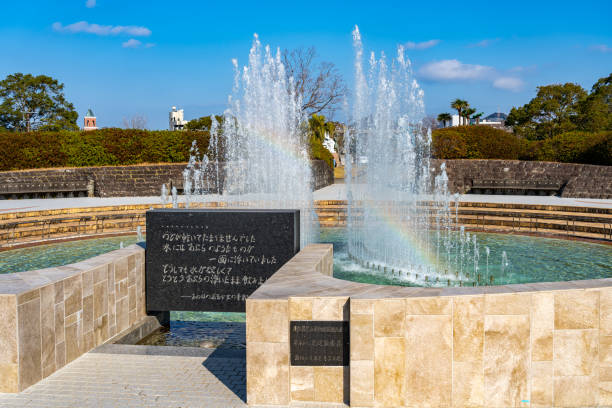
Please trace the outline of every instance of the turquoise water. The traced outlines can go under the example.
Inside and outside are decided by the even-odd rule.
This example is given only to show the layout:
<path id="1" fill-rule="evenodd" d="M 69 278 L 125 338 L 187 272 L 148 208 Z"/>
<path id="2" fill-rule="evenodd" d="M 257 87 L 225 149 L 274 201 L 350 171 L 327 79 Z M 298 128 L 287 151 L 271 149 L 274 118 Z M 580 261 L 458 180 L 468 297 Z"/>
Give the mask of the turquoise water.
<path id="1" fill-rule="evenodd" d="M 593 279 L 612 277 L 612 246 L 587 242 L 518 235 L 487 233 L 475 233 L 479 247 L 480 258 L 476 266 L 472 263 L 466 263 L 457 270 L 448 272 L 436 282 L 433 277 L 425 281 L 424 276 L 427 271 L 421 271 L 419 278 L 413 274 L 397 276 L 397 271 L 391 272 L 390 267 L 386 273 L 363 266 L 350 259 L 347 253 L 345 229 L 326 229 L 321 232 L 321 241 L 334 244 L 334 277 L 342 279 L 367 283 L 412 286 L 467 286 L 492 284 L 525 283 Z M 508 262 L 502 268 L 502 254 L 505 250 Z M 486 246 L 490 251 L 487 263 Z M 451 256 L 459 258 L 459 254 L 455 253 Z"/>
<path id="2" fill-rule="evenodd" d="M 41 245 L 5 251 L 0 252 L 0 273 L 8 273 L 25 271 L 59 266 L 79 262 L 98 255 L 115 250 L 120 248 L 122 242 L 125 247 L 137 242 L 136 234 L 118 237 L 87 239 L 75 241 Z"/>

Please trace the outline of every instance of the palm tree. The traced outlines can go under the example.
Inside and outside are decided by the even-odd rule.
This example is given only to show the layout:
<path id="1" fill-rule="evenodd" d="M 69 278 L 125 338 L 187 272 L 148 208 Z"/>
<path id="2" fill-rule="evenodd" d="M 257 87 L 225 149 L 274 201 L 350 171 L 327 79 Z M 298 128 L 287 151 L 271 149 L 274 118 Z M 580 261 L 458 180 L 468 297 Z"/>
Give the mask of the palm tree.
<path id="1" fill-rule="evenodd" d="M 474 108 L 472 108 L 466 107 L 465 109 L 464 107 L 464 112 L 463 112 L 465 120 L 465 124 L 468 125 L 470 124 L 470 117 L 478 111 Z"/>
<path id="2" fill-rule="evenodd" d="M 449 122 L 452 121 L 452 116 L 448 113 L 442 113 L 437 116 L 437 120 L 441 122 L 443 122 L 443 127 L 446 127 L 446 122 L 449 121 Z"/>
<path id="3" fill-rule="evenodd" d="M 461 121 L 462 115 L 463 110 L 468 108 L 469 107 L 469 103 L 467 101 L 459 99 L 454 99 L 456 100 L 452 101 L 450 107 L 453 109 L 457 110 L 459 118 L 459 125 L 461 125 Z"/>
<path id="4" fill-rule="evenodd" d="M 481 112 L 477 114 L 472 116 L 472 118 L 476 120 L 476 121 L 477 126 L 480 122 L 480 119 L 483 115 L 485 113 Z"/>

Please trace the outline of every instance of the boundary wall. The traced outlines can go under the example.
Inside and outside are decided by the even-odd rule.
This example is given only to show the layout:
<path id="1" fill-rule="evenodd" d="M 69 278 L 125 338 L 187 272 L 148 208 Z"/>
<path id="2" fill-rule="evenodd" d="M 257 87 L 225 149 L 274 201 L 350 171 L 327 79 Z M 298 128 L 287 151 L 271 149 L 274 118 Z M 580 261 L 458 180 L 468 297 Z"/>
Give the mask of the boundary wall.
<path id="1" fill-rule="evenodd" d="M 124 336 L 146 319 L 145 300 L 144 249 L 136 244 L 127 248 L 114 251 L 77 263 L 58 267 L 8 274 L 0 274 L 0 376 L 0 392 L 19 392 L 36 383 L 90 350 L 114 338 Z"/>
<path id="2" fill-rule="evenodd" d="M 371 285 L 332 279 L 333 260 L 332 245 L 318 244 L 306 247 L 276 273 L 247 300 L 247 402 L 251 405 L 287 405 L 293 403 L 344 403 L 354 407 L 612 407 L 612 278 L 607 279 L 465 288 L 417 288 Z M 350 323 L 350 366 L 290 366 L 289 333 L 290 320 L 346 321 Z"/>

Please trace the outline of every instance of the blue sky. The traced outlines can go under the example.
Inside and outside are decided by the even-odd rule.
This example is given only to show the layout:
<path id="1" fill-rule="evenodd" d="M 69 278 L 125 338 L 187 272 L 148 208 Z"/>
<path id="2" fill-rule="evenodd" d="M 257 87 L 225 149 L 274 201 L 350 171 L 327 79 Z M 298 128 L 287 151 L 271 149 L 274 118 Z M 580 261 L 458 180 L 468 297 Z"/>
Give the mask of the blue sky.
<path id="1" fill-rule="evenodd" d="M 366 49 L 394 54 L 397 44 L 404 44 L 425 93 L 426 111 L 433 115 L 446 111 L 451 100 L 460 97 L 487 114 L 527 103 L 535 94 L 537 86 L 554 83 L 575 82 L 588 89 L 597 79 L 612 73 L 612 1 L 520 1 L 506 2 L 474 1 L 467 3 L 452 1 L 353 1 L 349 2 L 319 1 L 300 2 L 116 0 L 3 0 L 0 27 L 0 78 L 14 72 L 51 75 L 64 83 L 66 96 L 78 108 L 80 126 L 84 112 L 91 107 L 98 116 L 98 126 L 121 126 L 123 117 L 144 115 L 151 129 L 166 128 L 168 111 L 172 105 L 184 108 L 187 119 L 222 112 L 232 85 L 232 58 L 245 63 L 254 32 L 258 33 L 262 42 L 283 49 L 315 45 L 321 60 L 335 63 L 351 88 L 353 82 L 351 32 L 355 24 L 359 25 Z"/>

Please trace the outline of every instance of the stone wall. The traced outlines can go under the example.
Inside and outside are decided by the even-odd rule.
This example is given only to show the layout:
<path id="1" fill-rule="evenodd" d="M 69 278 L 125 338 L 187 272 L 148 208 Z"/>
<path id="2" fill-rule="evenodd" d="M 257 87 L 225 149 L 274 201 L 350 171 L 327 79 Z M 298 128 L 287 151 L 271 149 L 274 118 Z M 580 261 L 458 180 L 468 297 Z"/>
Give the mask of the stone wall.
<path id="1" fill-rule="evenodd" d="M 612 407 L 612 278 L 608 279 L 466 288 L 416 288 L 370 285 L 331 278 L 332 245 L 309 245 L 286 264 L 247 300 L 247 403 L 252 404 L 287 405 L 291 403 L 322 402 L 346 403 L 356 407 L 577 407 Z M 350 323 L 350 365 L 346 367 L 299 367 L 290 365 L 289 324 L 291 320 L 344 320 Z"/>
<path id="2" fill-rule="evenodd" d="M 116 336 L 125 334 L 145 317 L 144 249 L 136 245 L 98 256 L 79 263 L 47 269 L 0 275 L 0 371 L 0 392 L 19 392 L 41 380 L 88 351 Z"/>
<path id="3" fill-rule="evenodd" d="M 579 198 L 603 198 L 608 199 L 612 198 L 612 166 L 602 166 L 566 163 L 519 161 L 506 160 L 433 160 L 433 165 L 438 169 L 442 162 L 446 162 L 446 168 L 449 179 L 449 188 L 452 193 L 466 193 L 471 189 L 473 179 L 503 180 L 532 182 L 536 181 L 557 183 L 561 185 L 561 196 Z"/>
<path id="4" fill-rule="evenodd" d="M 187 163 L 169 164 L 95 167 L 70 168 L 18 171 L 0 172 L 0 186 L 24 185 L 44 187 L 61 183 L 83 183 L 83 181 L 93 181 L 93 195 L 99 197 L 136 196 L 155 196 L 160 195 L 162 184 L 166 184 L 169 190 L 173 186 L 182 191 L 183 179 L 182 173 Z M 333 170 L 323 161 L 316 159 L 313 163 L 314 188 L 318 189 L 333 183 Z M 221 182 L 223 182 L 223 175 L 221 175 Z M 0 195 L 3 191 L 0 187 Z"/>

